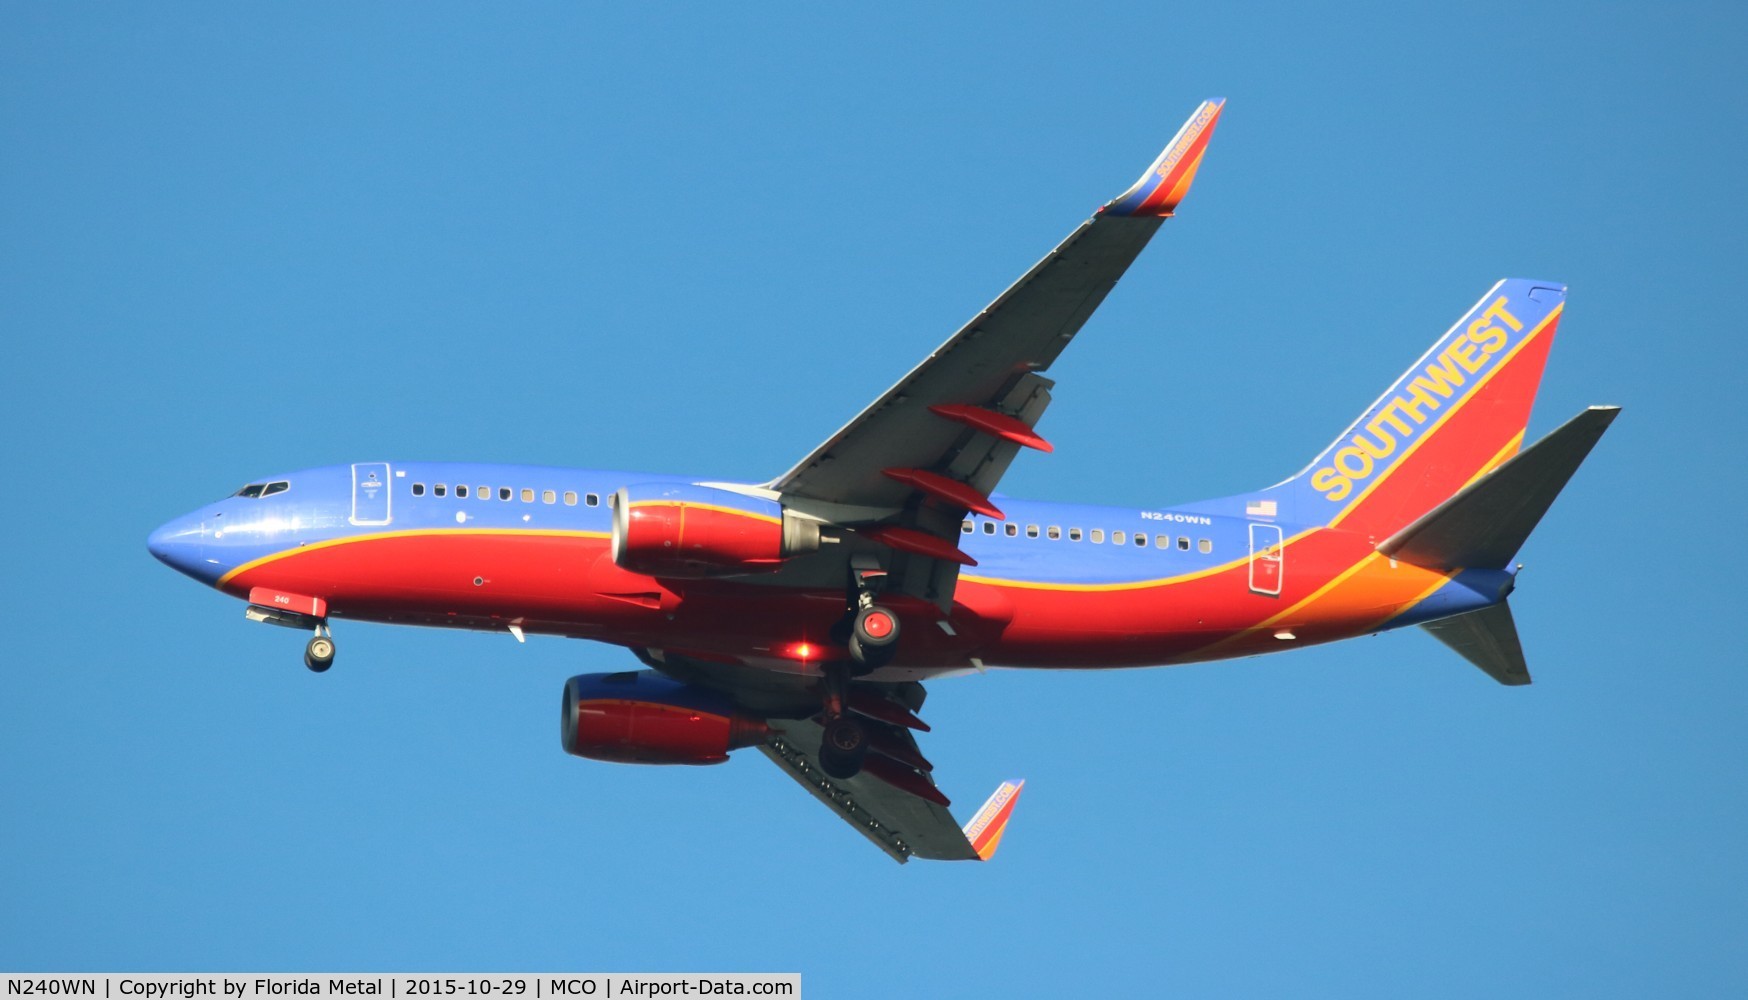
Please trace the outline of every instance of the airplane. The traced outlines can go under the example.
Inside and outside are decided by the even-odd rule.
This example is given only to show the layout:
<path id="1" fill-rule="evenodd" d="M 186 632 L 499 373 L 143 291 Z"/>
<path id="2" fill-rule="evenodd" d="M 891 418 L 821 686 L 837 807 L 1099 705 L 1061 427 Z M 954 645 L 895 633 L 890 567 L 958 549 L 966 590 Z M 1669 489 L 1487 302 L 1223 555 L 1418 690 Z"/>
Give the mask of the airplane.
<path id="1" fill-rule="evenodd" d="M 1198 502 L 1144 508 L 1036 502 L 996 494 L 997 483 L 1021 450 L 1052 451 L 1036 429 L 1053 393 L 1046 371 L 1189 191 L 1225 102 L 1204 101 L 1137 182 L 1103 207 L 914 369 L 788 471 L 761 483 L 607 470 L 426 462 L 359 462 L 264 477 L 151 533 L 149 552 L 189 577 L 245 602 L 247 619 L 309 631 L 304 663 L 319 674 L 334 662 L 333 619 L 575 637 L 627 648 L 644 669 L 573 676 L 562 688 L 561 746 L 580 758 L 649 764 L 716 764 L 746 746 L 757 749 L 893 859 L 990 860 L 1001 840 L 1024 782 L 1005 781 L 966 825 L 956 822 L 917 741 L 927 681 L 994 668 L 1111 668 L 1183 664 L 1262 654 L 1418 624 L 1503 685 L 1531 681 L 1507 599 L 1516 584 L 1515 554 L 1619 410 L 1592 406 L 1526 449 L 1522 439 L 1567 292 L 1555 282 L 1507 278 L 1494 286 L 1297 475 L 1264 489 Z"/>

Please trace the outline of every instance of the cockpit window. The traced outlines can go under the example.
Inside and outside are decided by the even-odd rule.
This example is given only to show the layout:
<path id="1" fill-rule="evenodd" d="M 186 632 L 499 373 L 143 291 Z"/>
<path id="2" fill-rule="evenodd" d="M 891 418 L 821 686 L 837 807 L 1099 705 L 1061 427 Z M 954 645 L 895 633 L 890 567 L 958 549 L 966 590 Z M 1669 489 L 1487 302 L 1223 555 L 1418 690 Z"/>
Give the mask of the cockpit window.
<path id="1" fill-rule="evenodd" d="M 269 483 L 251 483 L 236 492 L 233 496 L 253 499 L 268 496 L 287 491 L 289 487 L 289 481 L 276 481 Z"/>
<path id="2" fill-rule="evenodd" d="M 278 481 L 267 484 L 261 495 L 264 497 L 273 495 L 287 491 L 289 488 L 289 482 L 285 481 Z"/>

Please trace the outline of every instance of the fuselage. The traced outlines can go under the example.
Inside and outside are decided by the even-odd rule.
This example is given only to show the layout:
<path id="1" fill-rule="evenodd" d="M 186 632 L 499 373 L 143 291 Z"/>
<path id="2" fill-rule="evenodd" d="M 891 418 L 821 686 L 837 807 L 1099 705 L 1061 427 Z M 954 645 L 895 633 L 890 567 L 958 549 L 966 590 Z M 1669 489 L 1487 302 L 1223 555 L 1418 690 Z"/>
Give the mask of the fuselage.
<path id="1" fill-rule="evenodd" d="M 830 656 L 845 602 L 842 589 L 794 587 L 756 573 L 715 579 L 662 579 L 622 570 L 610 553 L 612 493 L 626 484 L 698 482 L 689 477 L 533 466 L 412 462 L 330 466 L 268 478 L 161 527 L 148 543 L 159 559 L 202 582 L 241 599 L 267 591 L 321 598 L 330 617 L 388 623 L 553 634 L 789 671 Z M 896 603 L 907 638 L 884 676 L 918 678 L 983 666 L 1098 667 L 1161 665 L 1248 655 L 1357 635 L 1460 613 L 1491 604 L 1511 589 L 1511 575 L 1500 571 L 1438 572 L 1392 561 L 1374 551 L 1378 539 L 1339 529 L 1283 523 L 1240 497 L 1159 509 L 1054 503 L 1001 498 L 1005 521 L 972 515 L 963 522 L 958 546 L 977 563 L 962 570 L 950 610 L 919 601 Z"/>

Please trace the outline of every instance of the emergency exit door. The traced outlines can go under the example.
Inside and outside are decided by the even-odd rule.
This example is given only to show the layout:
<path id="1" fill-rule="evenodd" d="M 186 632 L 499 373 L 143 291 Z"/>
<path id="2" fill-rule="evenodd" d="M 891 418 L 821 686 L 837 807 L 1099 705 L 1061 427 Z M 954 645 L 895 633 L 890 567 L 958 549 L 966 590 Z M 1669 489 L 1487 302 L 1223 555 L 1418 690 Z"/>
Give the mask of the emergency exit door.
<path id="1" fill-rule="evenodd" d="M 1250 523 L 1249 528 L 1249 588 L 1252 592 L 1267 596 L 1278 597 L 1281 593 L 1284 564 L 1284 557 L 1282 529 L 1277 525 L 1257 523 Z"/>

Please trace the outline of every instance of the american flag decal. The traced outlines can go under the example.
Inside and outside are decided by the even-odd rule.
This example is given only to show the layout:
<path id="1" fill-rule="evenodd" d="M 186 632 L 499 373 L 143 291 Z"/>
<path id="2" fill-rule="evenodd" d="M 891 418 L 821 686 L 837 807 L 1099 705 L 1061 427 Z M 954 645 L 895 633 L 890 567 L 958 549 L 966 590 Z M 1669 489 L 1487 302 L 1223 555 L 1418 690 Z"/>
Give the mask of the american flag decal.
<path id="1" fill-rule="evenodd" d="M 1263 517 L 1277 517 L 1277 502 L 1272 500 L 1251 502 L 1246 505 L 1246 514 L 1250 516 Z"/>

